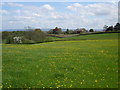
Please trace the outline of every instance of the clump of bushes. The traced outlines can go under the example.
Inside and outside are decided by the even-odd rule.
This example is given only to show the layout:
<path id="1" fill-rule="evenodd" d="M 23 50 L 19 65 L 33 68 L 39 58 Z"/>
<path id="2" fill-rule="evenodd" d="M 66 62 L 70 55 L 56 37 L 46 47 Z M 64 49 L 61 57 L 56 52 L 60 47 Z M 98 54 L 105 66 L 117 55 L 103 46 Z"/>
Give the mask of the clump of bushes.
<path id="1" fill-rule="evenodd" d="M 7 31 L 3 31 L 2 34 L 2 42 L 8 44 L 28 44 L 39 43 L 44 42 L 46 37 L 45 33 L 41 30 L 40 29 L 36 29 L 32 30 L 34 29 L 30 29 L 26 31 L 11 31 L 13 32 Z"/>

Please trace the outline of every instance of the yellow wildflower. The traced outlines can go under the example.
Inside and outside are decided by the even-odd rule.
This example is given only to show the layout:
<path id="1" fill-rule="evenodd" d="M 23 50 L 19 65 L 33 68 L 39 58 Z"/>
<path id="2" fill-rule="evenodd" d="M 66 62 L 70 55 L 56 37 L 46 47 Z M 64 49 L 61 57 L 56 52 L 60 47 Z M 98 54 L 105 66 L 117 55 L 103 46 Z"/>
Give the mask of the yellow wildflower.
<path id="1" fill-rule="evenodd" d="M 95 80 L 96 83 L 99 81 Z"/>
<path id="2" fill-rule="evenodd" d="M 83 84 L 81 81 L 80 84 Z"/>

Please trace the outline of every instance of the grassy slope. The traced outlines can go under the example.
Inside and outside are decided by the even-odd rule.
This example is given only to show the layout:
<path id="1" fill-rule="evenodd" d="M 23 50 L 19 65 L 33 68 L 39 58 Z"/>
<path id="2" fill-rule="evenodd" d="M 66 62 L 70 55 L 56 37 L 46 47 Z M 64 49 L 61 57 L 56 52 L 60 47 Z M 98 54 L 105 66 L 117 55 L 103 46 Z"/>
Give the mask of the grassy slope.
<path id="1" fill-rule="evenodd" d="M 71 40 L 76 39 L 76 40 L 80 39 L 81 41 L 81 39 L 85 40 L 86 39 L 90 40 L 93 39 L 95 40 L 98 39 L 96 40 L 101 39 L 116 39 L 118 37 L 118 33 L 106 33 L 104 34 L 95 34 L 87 35 L 83 35 L 72 37 L 61 38 L 55 37 L 48 37 L 49 40 L 54 40 L 52 41 L 57 40 Z"/>
<path id="2" fill-rule="evenodd" d="M 101 87 L 105 88 L 109 87 L 114 88 L 119 86 L 117 86 L 118 76 L 118 62 L 117 64 L 118 58 L 118 51 L 117 53 L 118 48 L 118 44 L 117 35 L 115 34 L 107 34 L 103 37 L 102 35 L 90 36 L 84 36 L 84 39 L 88 37 L 100 39 L 102 40 L 90 40 L 70 41 L 65 41 L 53 42 L 45 43 L 30 45 L 3 45 L 3 87 L 11 88 L 14 87 L 23 87 L 21 88 L 30 87 L 34 88 L 37 87 L 41 88 L 48 87 L 65 87 L 70 88 L 68 87 L 81 88 L 86 88 L 97 87 L 95 88 Z M 73 38 L 77 38 L 79 37 L 75 37 Z"/>

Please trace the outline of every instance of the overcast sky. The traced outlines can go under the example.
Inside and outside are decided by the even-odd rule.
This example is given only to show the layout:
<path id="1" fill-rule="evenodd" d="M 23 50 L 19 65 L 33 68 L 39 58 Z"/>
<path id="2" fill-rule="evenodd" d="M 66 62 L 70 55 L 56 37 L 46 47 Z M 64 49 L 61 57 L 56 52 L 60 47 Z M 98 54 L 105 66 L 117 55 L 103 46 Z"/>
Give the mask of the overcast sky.
<path id="1" fill-rule="evenodd" d="M 6 3 L 2 3 L 2 10 L 0 10 L 0 13 L 2 13 L 2 28 L 5 29 L 22 29 L 26 26 L 30 26 L 34 28 L 53 28 L 58 27 L 66 29 L 67 28 L 72 28 L 70 29 L 77 28 L 82 28 L 91 29 L 89 28 L 98 29 L 102 29 L 104 25 L 115 25 L 118 21 L 118 3 L 112 2 L 107 3 L 103 2 L 88 2 L 90 3 L 84 2 L 44 2 L 18 2 L 14 3 L 12 2 L 8 2 Z"/>

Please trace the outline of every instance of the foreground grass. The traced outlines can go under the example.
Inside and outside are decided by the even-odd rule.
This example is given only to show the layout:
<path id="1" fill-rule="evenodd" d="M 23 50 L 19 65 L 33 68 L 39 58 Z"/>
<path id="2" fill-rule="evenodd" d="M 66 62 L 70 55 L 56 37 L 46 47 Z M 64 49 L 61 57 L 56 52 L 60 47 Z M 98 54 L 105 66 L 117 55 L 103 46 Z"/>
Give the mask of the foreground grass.
<path id="1" fill-rule="evenodd" d="M 108 37 L 115 37 L 110 39 L 93 40 L 89 40 L 69 41 L 65 41 L 53 42 L 45 43 L 30 45 L 3 45 L 3 87 L 6 88 L 117 88 L 118 86 L 118 42 L 117 37 L 114 33 L 114 35 Z"/>

